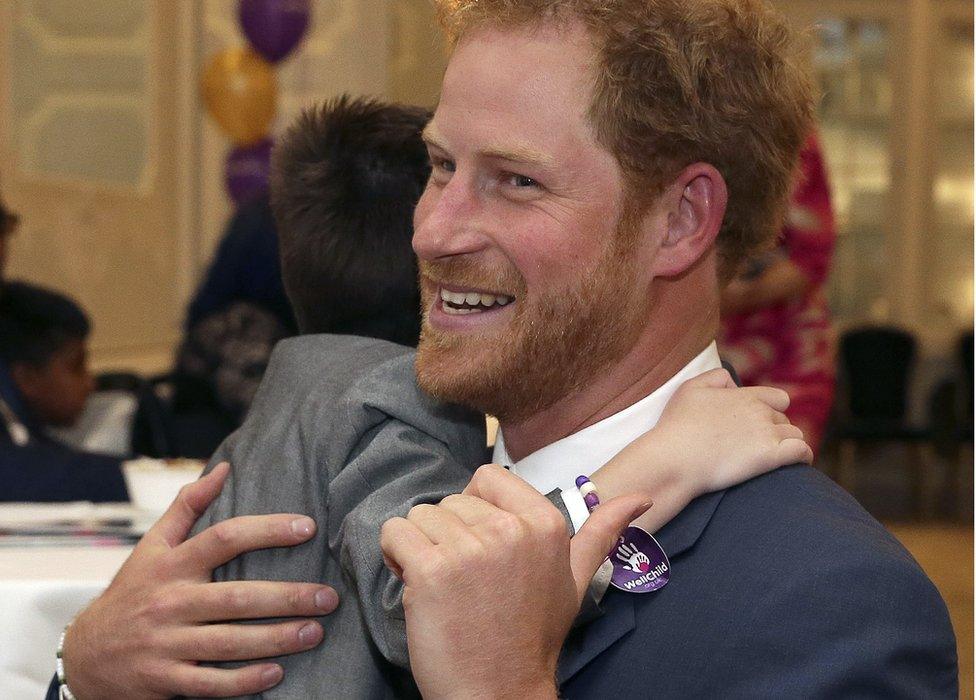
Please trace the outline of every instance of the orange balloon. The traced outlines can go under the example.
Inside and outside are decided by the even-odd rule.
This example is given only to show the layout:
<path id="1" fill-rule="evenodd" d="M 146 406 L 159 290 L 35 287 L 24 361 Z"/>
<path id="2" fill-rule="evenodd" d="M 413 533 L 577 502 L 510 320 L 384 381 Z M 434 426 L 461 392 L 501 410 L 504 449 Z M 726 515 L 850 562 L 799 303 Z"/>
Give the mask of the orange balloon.
<path id="1" fill-rule="evenodd" d="M 250 48 L 231 48 L 216 54 L 207 66 L 202 78 L 201 93 L 210 114 L 223 130 L 241 147 L 256 143 L 267 135 L 276 112 L 277 84 L 275 73 L 271 65 Z"/>

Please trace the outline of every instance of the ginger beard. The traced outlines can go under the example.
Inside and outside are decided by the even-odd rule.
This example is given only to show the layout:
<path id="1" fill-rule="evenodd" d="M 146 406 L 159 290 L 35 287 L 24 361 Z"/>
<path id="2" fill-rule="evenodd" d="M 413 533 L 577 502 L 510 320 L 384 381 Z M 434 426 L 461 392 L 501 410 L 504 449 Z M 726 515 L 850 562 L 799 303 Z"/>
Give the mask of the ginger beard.
<path id="1" fill-rule="evenodd" d="M 635 230 L 624 216 L 603 258 L 592 273 L 580 275 L 573 287 L 529 295 L 522 275 L 513 266 L 505 270 L 484 270 L 471 260 L 419 261 L 424 319 L 416 360 L 416 372 L 420 388 L 440 400 L 457 403 L 497 417 L 501 422 L 516 422 L 529 417 L 587 386 L 601 371 L 622 357 L 633 347 L 642 329 L 650 302 L 645 291 L 636 287 Z M 494 290 L 515 297 L 512 319 L 501 331 L 496 328 L 483 332 L 454 333 L 432 328 L 427 317 L 441 284 Z"/>

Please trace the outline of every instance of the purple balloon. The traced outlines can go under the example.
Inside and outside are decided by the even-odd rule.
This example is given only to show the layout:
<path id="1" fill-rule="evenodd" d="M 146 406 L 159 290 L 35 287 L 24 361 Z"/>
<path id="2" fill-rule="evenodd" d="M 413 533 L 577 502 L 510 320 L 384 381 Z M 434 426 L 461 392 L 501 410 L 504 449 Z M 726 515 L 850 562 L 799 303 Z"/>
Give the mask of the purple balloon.
<path id="1" fill-rule="evenodd" d="M 270 169 L 270 160 L 273 141 L 269 138 L 250 146 L 234 148 L 228 155 L 225 166 L 225 181 L 227 190 L 234 202 L 240 205 L 256 198 L 268 192 L 268 181 Z"/>
<path id="2" fill-rule="evenodd" d="M 245 35 L 254 49 L 270 62 L 276 63 L 292 52 L 306 32 L 310 17 L 310 0 L 241 0 L 239 7 L 239 19 Z"/>

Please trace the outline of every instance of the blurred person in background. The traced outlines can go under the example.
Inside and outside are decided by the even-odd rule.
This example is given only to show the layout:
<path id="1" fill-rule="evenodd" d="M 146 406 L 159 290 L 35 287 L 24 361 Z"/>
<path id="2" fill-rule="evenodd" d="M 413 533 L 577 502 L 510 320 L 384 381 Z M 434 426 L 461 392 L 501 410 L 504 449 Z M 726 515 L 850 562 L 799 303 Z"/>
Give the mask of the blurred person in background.
<path id="1" fill-rule="evenodd" d="M 835 344 L 825 290 L 836 238 L 836 230 L 825 164 L 817 137 L 811 133 L 801 153 L 797 177 L 787 217 L 776 248 L 763 255 L 747 261 L 736 278 L 724 289 L 722 300 L 722 326 L 719 337 L 721 354 L 736 368 L 743 385 L 770 385 L 786 390 L 791 400 L 787 415 L 793 424 L 801 428 L 808 443 L 816 450 L 821 443 L 833 400 L 835 385 Z"/>
<path id="2" fill-rule="evenodd" d="M 295 319 L 284 288 L 278 253 L 278 237 L 268 195 L 266 194 L 242 205 L 234 214 L 226 229 L 206 275 L 189 306 L 185 324 L 188 329 L 194 327 L 207 317 L 222 311 L 235 302 L 247 302 L 266 310 L 285 328 L 292 332 L 296 330 Z"/>
<path id="3" fill-rule="evenodd" d="M 283 285 L 278 252 L 278 238 L 268 196 L 264 195 L 241 206 L 229 223 L 206 275 L 188 308 L 184 338 L 178 351 L 173 376 L 173 414 L 174 451 L 181 456 L 208 458 L 224 438 L 240 425 L 266 369 L 274 344 L 298 331 Z"/>
<path id="4" fill-rule="evenodd" d="M 90 324 L 83 310 L 74 302 L 61 294 L 25 283 L 9 281 L 3 283 L 0 298 L 0 426 L 0 501 L 128 501 L 119 458 L 77 451 L 48 436 L 46 427 L 67 427 L 76 423 L 95 384 L 87 365 L 87 341 L 90 331 Z"/>

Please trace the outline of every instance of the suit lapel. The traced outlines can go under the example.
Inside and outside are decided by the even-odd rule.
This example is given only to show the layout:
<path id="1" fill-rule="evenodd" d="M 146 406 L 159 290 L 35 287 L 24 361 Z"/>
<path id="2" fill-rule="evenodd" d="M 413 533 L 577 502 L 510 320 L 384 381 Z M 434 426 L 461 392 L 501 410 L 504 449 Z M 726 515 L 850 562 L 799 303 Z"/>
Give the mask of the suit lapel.
<path id="1" fill-rule="evenodd" d="M 567 681 L 586 665 L 635 627 L 635 616 L 634 603 L 631 596 L 619 595 L 601 605 L 601 614 L 595 620 L 572 631 L 564 644 L 557 669 L 557 681 L 560 686 Z"/>
<path id="2" fill-rule="evenodd" d="M 656 593 L 642 594 L 629 594 L 611 590 L 601 607 L 601 615 L 591 622 L 574 630 L 567 639 L 562 651 L 557 672 L 558 683 L 562 685 L 616 642 L 634 629 L 636 622 L 635 603 L 640 595 L 654 596 Z M 724 495 L 724 491 L 704 495 L 694 501 L 659 531 L 655 536 L 673 564 L 680 571 L 680 562 L 673 563 L 694 545 L 701 536 Z M 678 580 L 669 582 L 669 586 L 680 585 L 680 573 Z"/>
<path id="3" fill-rule="evenodd" d="M 670 559 L 678 558 L 694 545 L 701 536 L 707 526 L 726 491 L 720 491 L 706 494 L 694 500 L 675 517 L 654 535 Z"/>

